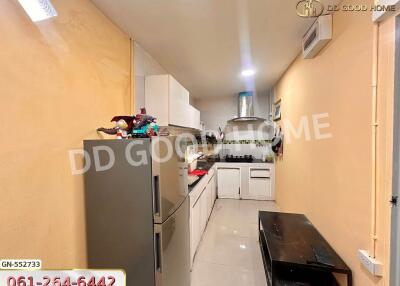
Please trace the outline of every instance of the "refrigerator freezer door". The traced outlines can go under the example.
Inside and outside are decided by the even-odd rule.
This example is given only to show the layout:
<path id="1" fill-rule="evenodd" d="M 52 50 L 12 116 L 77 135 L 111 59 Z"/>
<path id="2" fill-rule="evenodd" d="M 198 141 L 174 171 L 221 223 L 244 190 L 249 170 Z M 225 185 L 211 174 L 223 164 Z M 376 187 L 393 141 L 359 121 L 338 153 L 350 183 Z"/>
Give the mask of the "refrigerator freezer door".
<path id="1" fill-rule="evenodd" d="M 154 285 L 155 281 L 154 274 L 153 221 L 151 186 L 151 163 L 149 150 L 150 146 L 150 140 L 92 140 L 84 142 L 85 151 L 89 153 L 91 166 L 84 175 L 88 266 L 89 268 L 110 269 L 125 269 L 127 276 L 127 286 L 142 285 Z M 147 159 L 147 164 L 132 166 L 129 161 L 143 162 Z M 100 168 L 113 161 L 111 153 L 115 159 L 114 164 L 109 168 Z M 133 160 L 127 160 L 127 153 L 129 157 Z"/>
<path id="2" fill-rule="evenodd" d="M 179 144 L 179 140 L 174 136 L 167 137 L 152 137 L 152 165 L 153 197 L 154 219 L 155 223 L 161 223 L 167 220 L 183 202 L 188 194 L 187 164 L 184 157 L 186 147 L 185 143 Z"/>
<path id="3" fill-rule="evenodd" d="M 189 198 L 187 198 L 174 214 L 162 224 L 155 224 L 155 252 L 156 286 L 190 286 L 190 262 L 189 221 Z"/>

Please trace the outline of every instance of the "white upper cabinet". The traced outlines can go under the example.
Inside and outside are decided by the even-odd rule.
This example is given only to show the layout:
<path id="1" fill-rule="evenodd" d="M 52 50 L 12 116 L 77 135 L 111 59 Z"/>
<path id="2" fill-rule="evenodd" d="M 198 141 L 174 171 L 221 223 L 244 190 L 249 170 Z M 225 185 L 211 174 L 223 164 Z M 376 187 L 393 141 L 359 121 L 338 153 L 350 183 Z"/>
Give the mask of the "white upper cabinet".
<path id="1" fill-rule="evenodd" d="M 192 128 L 200 130 L 201 129 L 200 124 L 200 111 L 193 107 L 194 106 L 189 105 L 189 118 L 190 122 L 189 127 Z"/>
<path id="2" fill-rule="evenodd" d="M 169 81 L 169 91 L 171 96 L 170 101 L 172 103 L 176 102 L 180 102 L 189 105 L 189 91 L 188 91 L 174 78 L 170 75 L 168 75 Z"/>
<path id="3" fill-rule="evenodd" d="M 200 112 L 189 104 L 189 92 L 176 80 L 170 75 L 155 75 L 151 76 L 147 76 L 145 80 L 145 104 L 148 114 L 155 116 L 159 125 L 164 126 L 172 125 L 198 129 L 200 128 Z"/>
<path id="4" fill-rule="evenodd" d="M 145 106 L 148 114 L 156 117 L 157 121 L 160 126 L 169 126 L 169 112 L 168 108 L 169 104 L 169 76 L 156 76 L 146 76 L 145 81 Z"/>
<path id="5" fill-rule="evenodd" d="M 178 82 L 171 76 L 167 76 L 169 77 L 169 124 L 179 126 L 186 127 L 190 127 L 189 106 L 189 92 Z"/>

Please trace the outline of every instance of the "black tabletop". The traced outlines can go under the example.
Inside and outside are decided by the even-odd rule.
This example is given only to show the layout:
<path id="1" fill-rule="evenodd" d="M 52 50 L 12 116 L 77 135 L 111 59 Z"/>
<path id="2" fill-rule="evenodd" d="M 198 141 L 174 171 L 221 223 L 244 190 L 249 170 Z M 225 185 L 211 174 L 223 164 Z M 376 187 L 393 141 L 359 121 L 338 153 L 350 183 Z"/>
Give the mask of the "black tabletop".
<path id="1" fill-rule="evenodd" d="M 260 223 L 262 227 L 271 259 L 273 263 L 291 264 L 313 266 L 320 268 L 328 268 L 337 272 L 347 273 L 352 271 L 322 236 L 305 215 L 273 212 L 259 212 Z M 322 260 L 325 264 L 319 264 Z"/>

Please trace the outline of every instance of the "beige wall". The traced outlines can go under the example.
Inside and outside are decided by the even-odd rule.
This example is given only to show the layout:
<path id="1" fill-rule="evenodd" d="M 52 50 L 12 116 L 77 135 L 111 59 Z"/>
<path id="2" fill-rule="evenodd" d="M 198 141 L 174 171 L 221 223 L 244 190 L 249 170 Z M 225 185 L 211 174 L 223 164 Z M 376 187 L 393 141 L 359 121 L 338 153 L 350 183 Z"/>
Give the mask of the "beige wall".
<path id="1" fill-rule="evenodd" d="M 320 121 L 331 124 L 329 128 L 323 129 L 323 133 L 331 133 L 332 137 L 327 139 L 315 140 L 314 129 L 310 130 L 312 140 L 306 140 L 306 136 L 296 139 L 285 129 L 285 138 L 290 140 L 286 140 L 283 157 L 277 161 L 276 184 L 277 202 L 283 211 L 305 213 L 351 268 L 354 273 L 355 286 L 387 285 L 387 272 L 384 279 L 375 278 L 365 271 L 357 259 L 357 249 L 371 249 L 371 206 L 372 134 L 371 130 L 372 116 L 372 89 L 373 25 L 370 13 L 352 13 L 338 12 L 333 17 L 334 27 L 333 41 L 313 60 L 296 59 L 278 83 L 276 87 L 276 97 L 282 99 L 282 124 L 289 122 L 294 126 L 298 126 L 302 117 L 306 115 L 312 128 L 312 114 L 328 113 L 329 117 Z M 380 191 L 378 200 L 380 204 L 378 223 L 378 259 L 387 262 L 387 227 L 383 222 L 388 220 L 387 212 L 388 206 L 384 204 L 383 191 Z M 390 153 L 390 133 L 381 136 L 383 146 L 379 145 L 378 166 L 380 175 L 378 184 L 382 186 L 383 165 L 388 166 L 387 157 Z M 382 87 L 379 89 L 379 118 L 390 119 L 381 104 L 382 98 Z M 382 121 L 379 130 L 390 128 L 390 121 Z M 385 102 L 385 108 L 390 108 L 390 102 Z M 389 68 L 386 75 L 392 73 Z M 386 96 L 390 96 L 390 91 L 386 92 Z"/>
<path id="2" fill-rule="evenodd" d="M 32 23 L 16 0 L 0 0 L 0 120 L 1 124 L 0 133 L 0 195 L 2 203 L 0 209 L 0 258 L 41 258 L 46 268 L 76 268 L 85 266 L 85 244 L 82 176 L 71 176 L 67 150 L 81 147 L 84 138 L 98 138 L 95 129 L 101 125 L 107 125 L 113 115 L 130 113 L 131 82 L 130 39 L 97 10 L 89 0 L 52 0 L 59 16 L 55 19 L 38 23 Z"/>

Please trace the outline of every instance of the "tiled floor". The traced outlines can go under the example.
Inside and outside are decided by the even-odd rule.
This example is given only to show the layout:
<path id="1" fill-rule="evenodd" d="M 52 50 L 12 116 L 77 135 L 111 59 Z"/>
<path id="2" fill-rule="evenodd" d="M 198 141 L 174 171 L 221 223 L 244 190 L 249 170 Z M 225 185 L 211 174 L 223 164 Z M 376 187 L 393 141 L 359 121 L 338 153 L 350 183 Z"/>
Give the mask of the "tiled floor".
<path id="1" fill-rule="evenodd" d="M 198 250 L 193 267 L 192 274 L 192 281 L 191 286 L 263 286 L 267 285 L 263 268 L 263 264 L 258 243 L 258 228 L 257 219 L 259 210 L 266 210 L 277 211 L 278 209 L 275 203 L 263 201 L 229 200 L 217 200 L 214 209 Z"/>

